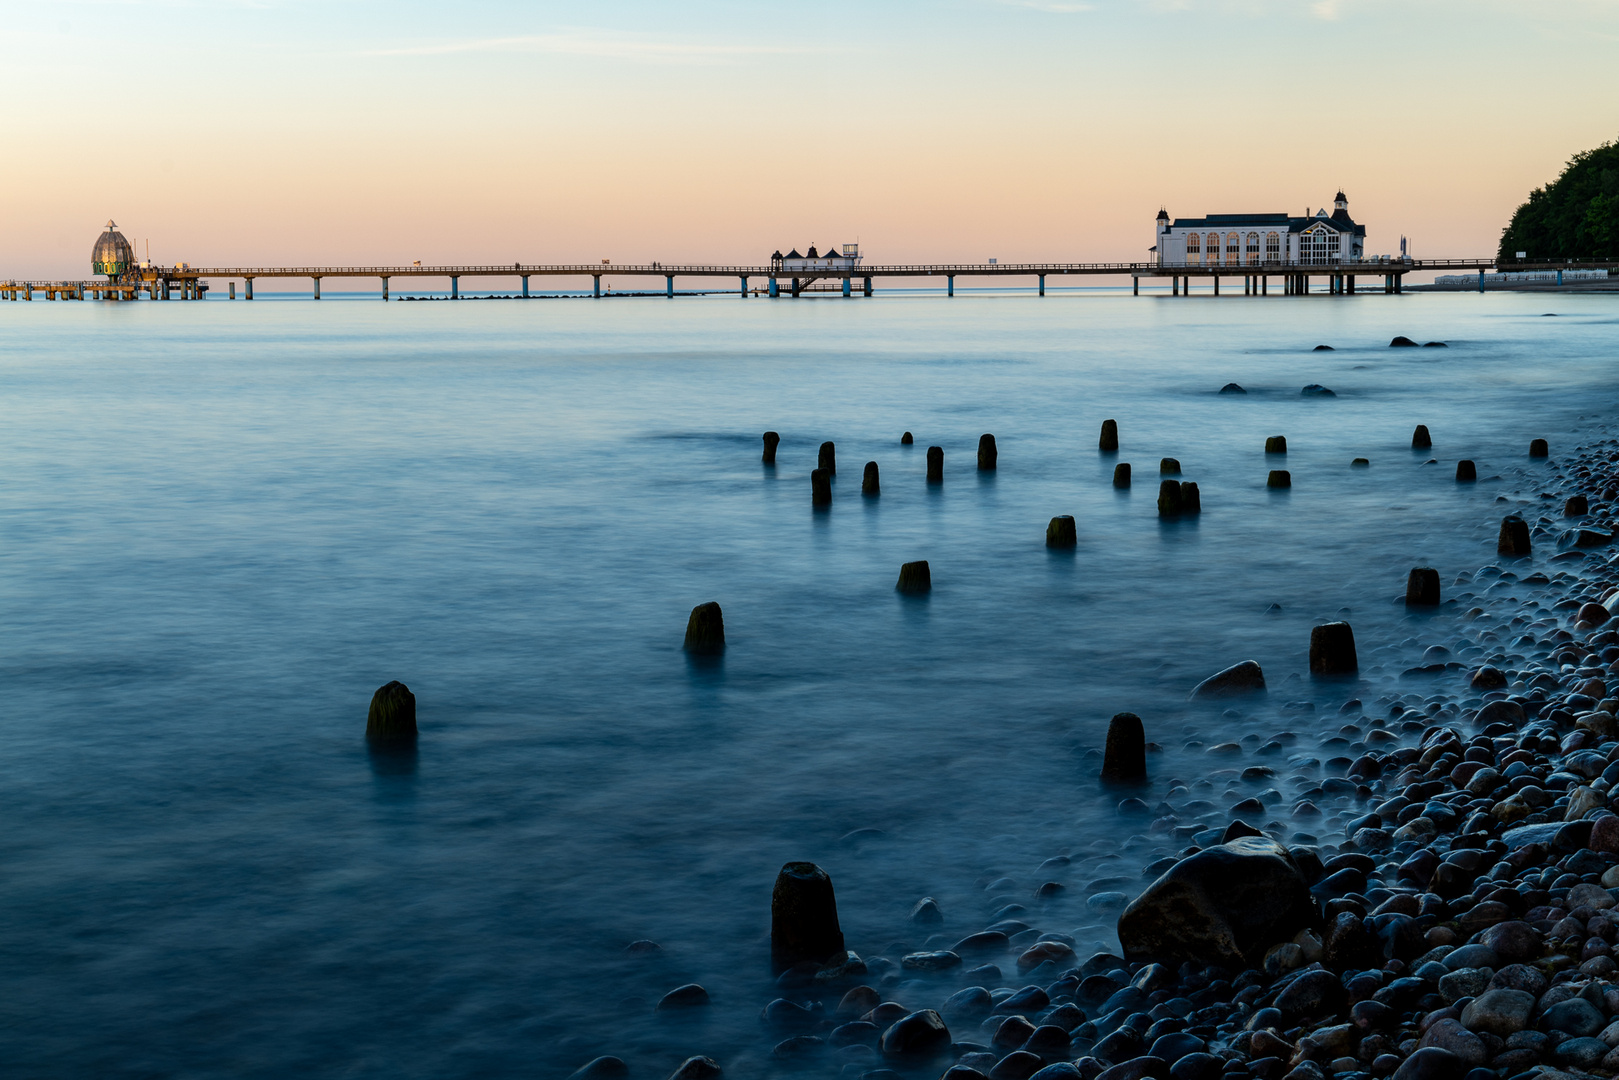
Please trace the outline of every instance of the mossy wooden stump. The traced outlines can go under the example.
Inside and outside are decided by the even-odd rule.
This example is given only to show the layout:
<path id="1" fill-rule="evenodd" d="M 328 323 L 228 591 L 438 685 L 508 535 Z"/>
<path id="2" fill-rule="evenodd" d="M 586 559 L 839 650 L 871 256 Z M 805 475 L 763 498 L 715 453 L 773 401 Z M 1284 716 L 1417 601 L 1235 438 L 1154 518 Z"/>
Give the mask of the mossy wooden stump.
<path id="1" fill-rule="evenodd" d="M 1339 621 L 1312 627 L 1309 656 L 1309 665 L 1312 675 L 1325 676 L 1346 676 L 1358 673 L 1358 662 L 1352 627 L 1346 622 Z"/>
<path id="2" fill-rule="evenodd" d="M 1434 568 L 1418 567 L 1411 570 L 1409 574 L 1405 602 L 1408 607 L 1419 606 L 1425 607 L 1438 606 L 1441 601 L 1441 584 L 1438 571 Z"/>
<path id="3" fill-rule="evenodd" d="M 997 469 L 998 452 L 994 435 L 986 433 L 981 436 L 977 454 L 977 466 L 980 471 L 993 471 Z"/>
<path id="4" fill-rule="evenodd" d="M 1287 444 L 1285 436 L 1272 436 L 1266 438 L 1265 447 L 1266 454 L 1281 454 L 1285 455 L 1287 452 Z"/>
<path id="5" fill-rule="evenodd" d="M 366 739 L 378 742 L 407 742 L 417 738 L 416 709 L 415 697 L 405 684 L 398 681 L 391 681 L 375 691 L 369 707 L 366 731 Z"/>
<path id="6" fill-rule="evenodd" d="M 825 441 L 820 446 L 818 456 L 818 468 L 826 470 L 829 475 L 835 475 L 836 471 L 835 462 L 835 444 L 831 441 Z"/>
<path id="7" fill-rule="evenodd" d="M 1529 556 L 1532 550 L 1530 530 L 1523 518 L 1516 515 L 1509 515 L 1503 519 L 1498 537 L 1498 553 L 1511 556 Z"/>
<path id="8" fill-rule="evenodd" d="M 775 465 L 777 449 L 780 442 L 780 435 L 773 431 L 768 431 L 763 434 L 763 448 L 762 463 L 768 465 Z"/>
<path id="9" fill-rule="evenodd" d="M 1270 470 L 1267 480 L 1267 487 L 1275 489 L 1289 489 L 1291 485 L 1291 478 L 1289 470 Z"/>
<path id="10" fill-rule="evenodd" d="M 1160 517 L 1175 517 L 1181 514 L 1181 486 L 1180 482 L 1170 479 L 1161 480 L 1157 506 Z"/>
<path id="11" fill-rule="evenodd" d="M 708 602 L 694 607 L 689 617 L 684 644 L 685 652 L 701 655 L 715 655 L 725 650 L 725 634 L 722 610 L 718 602 Z"/>
<path id="12" fill-rule="evenodd" d="M 869 497 L 876 497 L 880 495 L 879 469 L 877 461 L 870 461 L 865 465 L 862 483 L 862 494 Z"/>
<path id="13" fill-rule="evenodd" d="M 817 468 L 811 472 L 812 488 L 812 505 L 818 507 L 830 506 L 832 502 L 831 481 L 831 475 L 823 468 Z"/>
<path id="14" fill-rule="evenodd" d="M 772 892 L 771 913 L 771 949 L 773 966 L 778 972 L 806 961 L 821 963 L 844 954 L 845 945 L 838 918 L 833 884 L 825 870 L 812 862 L 788 862 L 779 872 Z"/>
<path id="15" fill-rule="evenodd" d="M 1422 450 L 1430 449 L 1432 445 L 1431 437 L 1427 426 L 1418 424 L 1415 429 L 1412 440 L 1412 448 Z"/>
<path id="16" fill-rule="evenodd" d="M 1099 440 L 1099 450 L 1104 453 L 1110 453 L 1117 452 L 1119 448 L 1118 426 L 1116 420 L 1108 419 L 1102 422 Z"/>
<path id="17" fill-rule="evenodd" d="M 1131 467 L 1129 463 L 1118 463 L 1114 470 L 1112 483 L 1115 488 L 1126 489 L 1131 488 Z"/>
<path id="18" fill-rule="evenodd" d="M 1477 481 L 1477 474 L 1475 462 L 1469 459 L 1462 459 L 1457 462 L 1456 473 L 1456 481 L 1460 483 L 1473 482 Z"/>
<path id="19" fill-rule="evenodd" d="M 941 446 L 931 446 L 927 449 L 926 470 L 926 478 L 928 483 L 942 483 L 944 454 Z"/>
<path id="20" fill-rule="evenodd" d="M 931 579 L 929 563 L 925 560 L 903 563 L 896 587 L 897 591 L 908 594 L 923 594 L 931 591 Z"/>
<path id="21" fill-rule="evenodd" d="M 1146 779 L 1145 741 L 1142 720 L 1135 714 L 1126 712 L 1115 715 L 1110 722 L 1107 734 L 1101 778 L 1106 781 L 1130 783 Z"/>
<path id="22" fill-rule="evenodd" d="M 1051 518 L 1046 535 L 1046 547 L 1051 548 L 1074 548 L 1077 544 L 1077 532 L 1075 520 L 1071 515 L 1062 515 Z"/>

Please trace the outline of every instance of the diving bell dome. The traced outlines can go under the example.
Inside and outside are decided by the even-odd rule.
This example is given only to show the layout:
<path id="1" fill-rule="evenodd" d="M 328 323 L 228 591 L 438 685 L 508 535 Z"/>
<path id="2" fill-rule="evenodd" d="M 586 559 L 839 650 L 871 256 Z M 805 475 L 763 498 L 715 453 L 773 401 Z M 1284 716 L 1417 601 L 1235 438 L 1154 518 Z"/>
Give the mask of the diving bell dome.
<path id="1" fill-rule="evenodd" d="M 118 230 L 114 222 L 109 219 L 105 230 L 97 240 L 92 253 L 92 272 L 111 277 L 121 276 L 135 264 L 133 248 Z"/>

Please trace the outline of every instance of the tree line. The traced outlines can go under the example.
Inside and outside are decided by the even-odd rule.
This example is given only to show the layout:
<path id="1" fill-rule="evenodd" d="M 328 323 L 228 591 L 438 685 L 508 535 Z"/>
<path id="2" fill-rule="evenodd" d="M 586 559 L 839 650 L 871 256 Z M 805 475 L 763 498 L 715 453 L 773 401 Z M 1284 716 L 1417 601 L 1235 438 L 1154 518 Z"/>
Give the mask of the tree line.
<path id="1" fill-rule="evenodd" d="M 1606 259 L 1619 258 L 1619 145 L 1611 142 L 1575 155 L 1557 179 L 1549 185 L 1533 190 L 1503 231 L 1497 258 L 1504 262 L 1516 261 L 1517 252 L 1524 252 L 1528 261 Z"/>

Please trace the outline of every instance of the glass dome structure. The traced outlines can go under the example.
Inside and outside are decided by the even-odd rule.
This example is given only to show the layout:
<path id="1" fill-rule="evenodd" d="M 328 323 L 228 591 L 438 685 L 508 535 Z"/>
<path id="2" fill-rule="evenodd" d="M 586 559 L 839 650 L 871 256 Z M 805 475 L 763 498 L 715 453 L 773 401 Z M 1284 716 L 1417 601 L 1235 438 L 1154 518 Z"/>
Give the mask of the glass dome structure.
<path id="1" fill-rule="evenodd" d="M 105 230 L 95 244 L 92 254 L 92 272 L 114 278 L 119 277 L 134 266 L 135 259 L 132 247 L 126 239 L 118 230 L 114 222 L 109 220 Z"/>

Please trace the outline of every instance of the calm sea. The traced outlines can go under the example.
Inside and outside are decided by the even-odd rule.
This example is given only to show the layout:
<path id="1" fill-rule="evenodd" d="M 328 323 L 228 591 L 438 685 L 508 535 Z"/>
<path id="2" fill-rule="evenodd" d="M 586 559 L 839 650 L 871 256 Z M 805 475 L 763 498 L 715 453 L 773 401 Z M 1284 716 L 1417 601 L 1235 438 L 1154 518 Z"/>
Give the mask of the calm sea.
<path id="1" fill-rule="evenodd" d="M 1559 450 L 1602 433 L 1619 391 L 1612 298 L 1467 294 L 1264 299 L 962 293 L 849 300 L 636 299 L 414 304 L 377 301 L 7 304 L 0 311 L 0 1066 L 9 1076 L 468 1077 L 563 1075 L 599 1052 L 625 1056 L 638 1077 L 664 1077 L 686 1053 L 711 1053 L 735 1076 L 768 1073 L 769 893 L 783 861 L 812 858 L 833 874 L 849 947 L 870 957 L 924 945 L 906 912 L 924 894 L 940 900 L 946 944 L 990 920 L 989 878 L 1010 875 L 1032 925 L 1109 946 L 1114 913 L 1089 896 L 1140 887 L 1140 867 L 1187 840 L 1149 835 L 1094 780 L 1108 717 L 1130 709 L 1157 743 L 1149 804 L 1183 780 L 1223 826 L 1242 759 L 1210 758 L 1208 744 L 1293 731 L 1300 757 L 1270 760 L 1289 799 L 1330 754 L 1345 699 L 1436 693 L 1398 675 L 1434 643 L 1471 653 L 1457 604 L 1419 620 L 1397 603 L 1411 566 L 1439 566 L 1446 580 L 1492 561 L 1501 497 L 1528 511 Z M 415 762 L 372 760 L 361 738 L 370 694 L 392 678 L 415 691 L 422 732 Z M 1359 687 L 1311 685 L 1305 657 L 1311 624 L 1351 620 L 1364 667 Z M 1186 704 L 1199 678 L 1249 657 L 1263 664 L 1272 694 L 1231 714 Z M 724 606 L 729 648 L 719 666 L 692 666 L 680 649 L 688 611 L 709 599 Z M 1160 457 L 1201 485 L 1202 517 L 1164 523 L 1154 508 Z M 831 511 L 811 511 L 809 474 L 823 440 L 836 441 L 839 472 Z M 710 989 L 706 1018 L 654 1016 L 658 996 L 688 980 Z M 1265 436 L 1286 435 L 1292 491 L 1266 490 Z M 895 595 L 900 563 L 931 561 L 930 598 Z M 1057 513 L 1078 519 L 1078 550 L 1050 553 L 1043 532 Z M 887 997 L 936 1006 L 949 981 L 889 986 Z M 973 451 L 985 431 L 999 441 L 999 471 L 977 473 Z M 1292 821 L 1281 806 L 1284 834 L 1327 837 L 1336 820 Z M 945 448 L 945 483 L 924 484 L 927 446 Z M 1102 419 L 1119 420 L 1121 454 L 1097 454 Z M 760 433 L 782 433 L 778 466 L 760 466 Z M 860 497 L 861 468 L 880 465 L 882 497 Z M 1460 457 L 1478 460 L 1479 484 L 1453 483 Z M 1110 486 L 1116 460 L 1135 466 L 1132 491 Z M 1040 908 L 1031 891 L 1047 879 L 1069 889 Z M 1551 440 L 1552 463 L 1526 459 L 1532 437 Z M 1450 348 L 1389 350 L 1396 333 Z M 1431 454 L 1409 448 L 1416 423 L 1433 431 Z M 626 956 L 634 939 L 658 941 L 661 957 Z"/>

